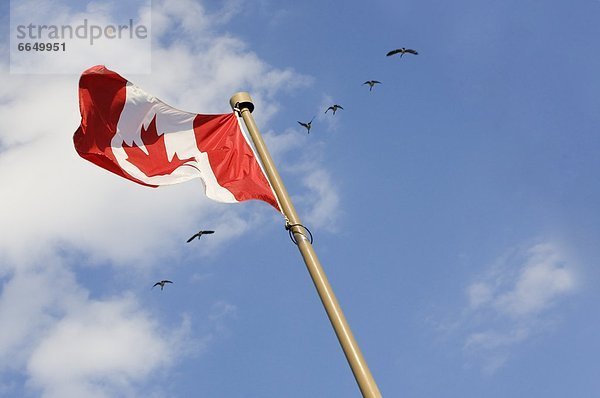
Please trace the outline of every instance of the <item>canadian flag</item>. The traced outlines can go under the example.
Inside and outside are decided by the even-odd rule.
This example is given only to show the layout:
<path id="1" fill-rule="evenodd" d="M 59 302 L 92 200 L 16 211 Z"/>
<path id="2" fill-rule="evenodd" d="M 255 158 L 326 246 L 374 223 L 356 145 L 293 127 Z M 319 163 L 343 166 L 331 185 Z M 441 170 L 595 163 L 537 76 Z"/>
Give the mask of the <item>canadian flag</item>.
<path id="1" fill-rule="evenodd" d="M 241 122 L 235 113 L 211 115 L 195 114 L 178 110 L 166 104 L 102 65 L 98 65 L 84 71 L 79 82 L 79 102 L 82 121 L 73 138 L 75 147 L 80 156 L 95 164 L 123 177 L 141 184 L 154 187 L 178 183 L 199 177 L 204 183 L 206 195 L 216 201 L 230 203 L 253 199 L 263 200 L 280 210 L 275 194 L 252 147 L 247 139 Z"/>

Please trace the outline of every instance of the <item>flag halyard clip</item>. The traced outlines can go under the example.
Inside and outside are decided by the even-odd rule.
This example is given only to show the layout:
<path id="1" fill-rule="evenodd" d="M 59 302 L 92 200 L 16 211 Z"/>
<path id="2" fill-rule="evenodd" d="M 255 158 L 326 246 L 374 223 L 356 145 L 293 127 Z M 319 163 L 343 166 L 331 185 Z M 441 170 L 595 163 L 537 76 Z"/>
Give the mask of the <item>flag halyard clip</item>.
<path id="1" fill-rule="evenodd" d="M 308 235 L 300 230 L 298 233 L 304 236 L 310 243 L 312 246 L 313 240 L 313 236 L 311 232 L 307 227 L 302 224 L 290 224 L 290 223 L 286 221 L 285 229 L 288 231 L 290 238 L 294 244 L 298 245 L 298 243 L 292 231 L 293 226 L 294 227 L 300 227 L 309 234 Z"/>

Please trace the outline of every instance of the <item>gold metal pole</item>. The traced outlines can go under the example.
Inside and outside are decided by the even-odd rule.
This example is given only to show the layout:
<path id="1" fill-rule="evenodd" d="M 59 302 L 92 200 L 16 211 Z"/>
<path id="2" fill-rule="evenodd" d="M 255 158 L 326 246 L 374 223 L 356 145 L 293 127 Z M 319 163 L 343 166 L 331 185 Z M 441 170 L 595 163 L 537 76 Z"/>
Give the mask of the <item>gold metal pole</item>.
<path id="1" fill-rule="evenodd" d="M 269 180 L 276 194 L 283 212 L 286 217 L 298 247 L 339 341 L 363 396 L 367 398 L 380 398 L 381 394 L 347 322 L 314 250 L 310 242 L 306 237 L 299 218 L 265 144 L 251 114 L 254 108 L 250 95 L 246 92 L 241 92 L 233 95 L 229 101 L 234 110 L 240 113 L 250 134 Z"/>

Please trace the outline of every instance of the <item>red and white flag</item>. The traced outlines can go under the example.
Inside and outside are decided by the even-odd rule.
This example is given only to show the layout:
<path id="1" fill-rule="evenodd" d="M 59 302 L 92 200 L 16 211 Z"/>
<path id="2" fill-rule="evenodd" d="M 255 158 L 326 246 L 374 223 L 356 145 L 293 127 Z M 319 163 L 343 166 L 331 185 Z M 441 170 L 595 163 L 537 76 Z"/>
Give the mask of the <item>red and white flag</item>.
<path id="1" fill-rule="evenodd" d="M 75 147 L 80 156 L 95 164 L 123 177 L 143 185 L 155 187 L 183 182 L 200 177 L 204 183 L 206 195 L 216 201 L 230 203 L 253 199 L 263 200 L 280 210 L 273 190 L 252 147 L 244 134 L 241 122 L 235 113 L 212 115 L 203 115 L 181 111 L 166 104 L 102 65 L 98 65 L 84 71 L 79 82 L 79 101 L 82 121 L 73 138 Z"/>

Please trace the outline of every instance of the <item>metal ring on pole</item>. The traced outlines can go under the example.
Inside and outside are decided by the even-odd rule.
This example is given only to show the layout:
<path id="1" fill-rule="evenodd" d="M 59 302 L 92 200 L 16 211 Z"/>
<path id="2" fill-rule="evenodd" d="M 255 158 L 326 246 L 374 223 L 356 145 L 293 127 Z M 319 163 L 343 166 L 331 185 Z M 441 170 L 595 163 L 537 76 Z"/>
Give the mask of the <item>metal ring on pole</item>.
<path id="1" fill-rule="evenodd" d="M 308 228 L 301 224 L 292 224 L 286 223 L 285 228 L 288 231 L 290 238 L 294 244 L 298 245 L 298 243 L 292 231 L 292 228 L 296 226 L 300 227 L 306 231 L 307 233 L 308 231 L 308 237 L 305 233 L 301 232 L 297 232 L 299 233 L 305 237 L 312 245 L 313 241 L 313 236 L 311 232 Z"/>

